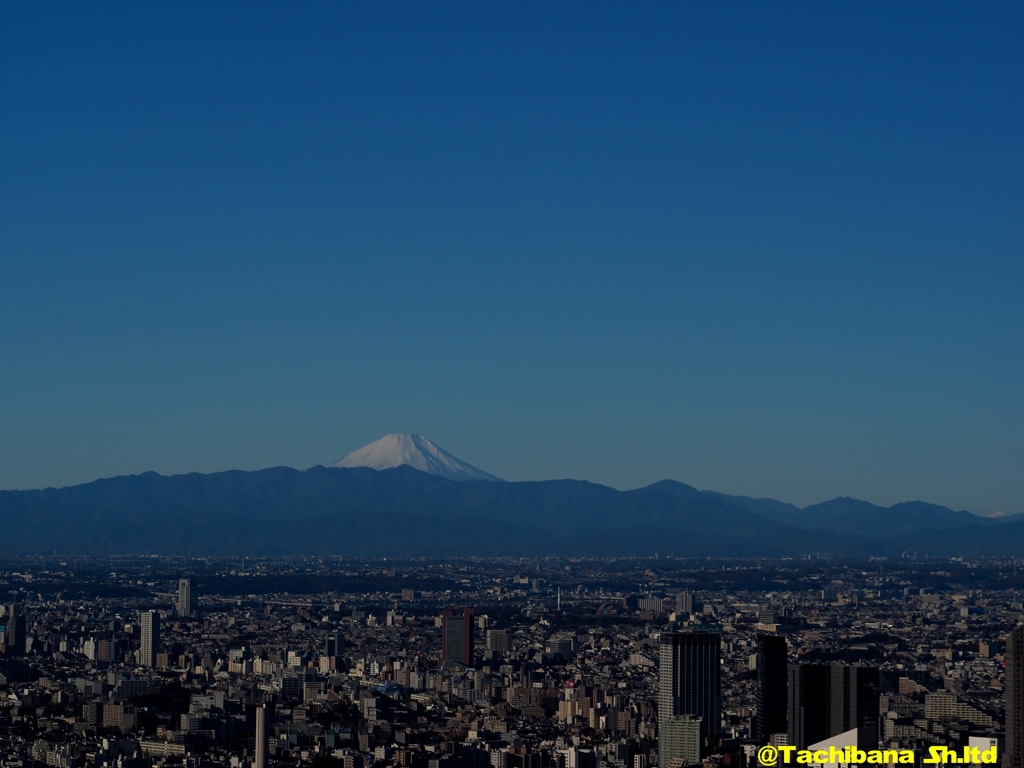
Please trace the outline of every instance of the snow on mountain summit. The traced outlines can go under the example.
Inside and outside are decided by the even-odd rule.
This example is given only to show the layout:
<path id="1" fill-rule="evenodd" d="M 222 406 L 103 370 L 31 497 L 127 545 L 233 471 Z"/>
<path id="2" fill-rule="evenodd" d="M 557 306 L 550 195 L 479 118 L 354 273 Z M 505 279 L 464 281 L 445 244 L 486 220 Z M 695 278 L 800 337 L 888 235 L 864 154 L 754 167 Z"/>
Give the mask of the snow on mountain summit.
<path id="1" fill-rule="evenodd" d="M 424 472 L 457 481 L 477 480 L 496 481 L 502 480 L 459 459 L 420 435 L 408 434 L 390 434 L 349 454 L 330 466 L 338 468 L 365 467 L 380 470 L 407 465 Z"/>

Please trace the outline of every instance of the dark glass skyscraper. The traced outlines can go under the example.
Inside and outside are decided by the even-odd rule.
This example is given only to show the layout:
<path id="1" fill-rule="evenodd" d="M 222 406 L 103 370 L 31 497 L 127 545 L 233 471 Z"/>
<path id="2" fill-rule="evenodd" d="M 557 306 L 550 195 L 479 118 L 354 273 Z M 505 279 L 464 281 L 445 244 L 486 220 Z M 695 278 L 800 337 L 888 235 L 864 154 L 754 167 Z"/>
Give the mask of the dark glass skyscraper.
<path id="1" fill-rule="evenodd" d="M 802 749 L 855 728 L 859 729 L 859 745 L 863 748 L 875 748 L 877 740 L 879 713 L 879 669 L 870 667 L 813 665 L 789 665 L 788 670 L 788 732 L 790 745 Z"/>
<path id="2" fill-rule="evenodd" d="M 8 605 L 6 613 L 4 641 L 7 655 L 12 656 L 20 656 L 25 654 L 27 626 L 23 605 L 15 602 Z"/>
<path id="3" fill-rule="evenodd" d="M 660 636 L 660 659 L 658 713 L 659 723 L 667 723 L 669 719 L 681 715 L 691 715 L 701 717 L 700 734 L 702 738 L 720 730 L 721 716 L 721 637 L 712 633 L 665 633 Z"/>
<path id="4" fill-rule="evenodd" d="M 472 625 L 473 609 L 465 609 L 461 616 L 456 615 L 449 611 L 445 611 L 442 617 L 442 627 L 443 631 L 442 644 L 442 661 L 455 661 L 468 666 L 472 664 L 473 650 L 473 640 Z"/>
<path id="5" fill-rule="evenodd" d="M 776 635 L 762 635 L 758 637 L 757 654 L 757 727 L 755 736 L 759 743 L 766 744 L 771 735 L 777 733 L 787 733 L 787 690 L 788 686 L 787 643 L 784 637 Z"/>
<path id="6" fill-rule="evenodd" d="M 340 630 L 336 629 L 332 629 L 327 631 L 325 635 L 324 655 L 328 657 L 338 657 L 343 655 L 344 643 L 344 637 Z"/>

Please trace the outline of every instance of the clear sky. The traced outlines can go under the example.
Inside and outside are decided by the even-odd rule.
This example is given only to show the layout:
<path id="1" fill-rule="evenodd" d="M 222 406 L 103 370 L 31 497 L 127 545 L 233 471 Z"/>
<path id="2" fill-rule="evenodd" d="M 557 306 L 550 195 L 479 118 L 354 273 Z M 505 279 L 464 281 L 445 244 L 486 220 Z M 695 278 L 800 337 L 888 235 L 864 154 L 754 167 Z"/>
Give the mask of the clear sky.
<path id="1" fill-rule="evenodd" d="M 466 461 L 510 480 L 580 478 L 628 489 L 670 477 L 703 488 L 807 504 L 846 494 L 884 505 L 916 498 L 978 512 L 1024 509 L 1024 3 L 984 3 L 216 2 L 4 3 L 0 22 L 0 489 L 57 486 L 152 470 L 165 474 L 329 463 L 389 432 L 419 432 Z"/>

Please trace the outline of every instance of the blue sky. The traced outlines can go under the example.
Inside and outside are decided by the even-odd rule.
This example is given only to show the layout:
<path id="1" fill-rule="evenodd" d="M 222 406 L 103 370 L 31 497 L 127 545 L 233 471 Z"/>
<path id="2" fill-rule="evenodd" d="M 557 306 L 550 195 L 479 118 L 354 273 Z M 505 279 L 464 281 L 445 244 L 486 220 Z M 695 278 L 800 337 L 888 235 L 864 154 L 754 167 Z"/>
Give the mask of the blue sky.
<path id="1" fill-rule="evenodd" d="M 706 488 L 807 504 L 844 494 L 883 504 L 918 498 L 978 512 L 1024 512 L 1024 265 L 1024 7 L 1019 3 L 652 3 L 638 8 L 619 3 L 7 4 L 0 9 L 0 403 L 0 489 L 57 486 L 149 470 L 170 473 L 325 464 L 389 432 L 418 432 L 477 466 L 509 479 L 581 478 L 629 489 L 668 477 Z"/>

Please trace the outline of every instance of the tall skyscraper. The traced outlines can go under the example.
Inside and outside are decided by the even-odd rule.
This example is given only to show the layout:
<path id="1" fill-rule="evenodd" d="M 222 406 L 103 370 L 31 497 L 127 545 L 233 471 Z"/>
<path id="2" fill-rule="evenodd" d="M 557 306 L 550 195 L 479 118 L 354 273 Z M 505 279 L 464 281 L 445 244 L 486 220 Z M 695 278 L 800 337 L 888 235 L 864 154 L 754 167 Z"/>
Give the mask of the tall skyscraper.
<path id="1" fill-rule="evenodd" d="M 4 643 L 7 656 L 21 656 L 25 654 L 25 648 L 27 632 L 27 624 L 23 605 L 15 602 L 7 606 L 5 621 Z"/>
<path id="2" fill-rule="evenodd" d="M 1005 664 L 1005 742 L 1002 761 L 1003 768 L 1024 768 L 1024 626 L 1016 626 L 1006 638 Z"/>
<path id="3" fill-rule="evenodd" d="M 762 635 L 758 637 L 757 654 L 757 727 L 755 736 L 760 744 L 767 744 L 770 736 L 776 733 L 787 733 L 787 692 L 788 684 L 787 643 L 785 637 L 777 635 Z"/>
<path id="4" fill-rule="evenodd" d="M 682 591 L 677 594 L 675 610 L 677 614 L 693 614 L 693 597 L 691 593 L 686 591 Z"/>
<path id="5" fill-rule="evenodd" d="M 465 609 L 461 616 L 456 615 L 449 611 L 445 611 L 442 616 L 442 661 L 456 661 L 468 666 L 472 665 L 473 647 L 473 609 Z"/>
<path id="6" fill-rule="evenodd" d="M 342 656 L 344 645 L 344 637 L 339 629 L 332 629 L 327 631 L 325 637 L 324 656 L 331 657 L 337 657 Z"/>
<path id="7" fill-rule="evenodd" d="M 190 579 L 184 578 L 179 580 L 178 587 L 177 611 L 179 616 L 188 618 L 193 616 L 192 597 L 192 587 Z"/>
<path id="8" fill-rule="evenodd" d="M 712 633 L 663 633 L 660 637 L 660 659 L 658 713 L 659 723 L 668 723 L 670 719 L 684 714 L 700 718 L 700 733 L 701 739 L 720 730 L 721 722 L 721 637 Z"/>
<path id="9" fill-rule="evenodd" d="M 789 665 L 788 670 L 788 724 L 789 744 L 801 749 L 857 728 L 860 748 L 872 748 L 876 747 L 879 718 L 879 670 L 872 667 L 813 665 Z"/>
<path id="10" fill-rule="evenodd" d="M 156 666 L 156 656 L 159 651 L 160 643 L 160 623 L 159 614 L 155 611 L 142 612 L 140 619 L 141 637 L 140 645 L 139 662 L 140 666 L 151 667 Z"/>
<path id="11" fill-rule="evenodd" d="M 254 768 L 267 768 L 267 759 L 268 743 L 266 717 L 266 705 L 262 705 L 256 709 L 256 732 L 255 743 Z"/>

